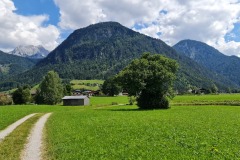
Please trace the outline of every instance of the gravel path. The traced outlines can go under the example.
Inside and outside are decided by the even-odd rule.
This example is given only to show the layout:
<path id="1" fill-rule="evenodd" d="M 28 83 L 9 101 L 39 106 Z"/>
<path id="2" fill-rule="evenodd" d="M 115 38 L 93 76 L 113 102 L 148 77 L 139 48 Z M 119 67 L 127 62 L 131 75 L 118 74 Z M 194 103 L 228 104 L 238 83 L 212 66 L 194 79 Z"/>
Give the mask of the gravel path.
<path id="1" fill-rule="evenodd" d="M 12 124 L 5 129 L 1 131 L 0 132 L 0 141 L 1 141 L 8 135 L 16 128 L 28 119 L 35 115 L 36 113 L 32 114 L 26 116 Z"/>
<path id="2" fill-rule="evenodd" d="M 36 122 L 36 123 L 32 130 L 28 139 L 28 141 L 22 154 L 21 160 L 41 160 L 41 151 L 42 147 L 43 129 L 45 124 L 47 120 L 52 113 L 48 113 L 44 115 Z"/>

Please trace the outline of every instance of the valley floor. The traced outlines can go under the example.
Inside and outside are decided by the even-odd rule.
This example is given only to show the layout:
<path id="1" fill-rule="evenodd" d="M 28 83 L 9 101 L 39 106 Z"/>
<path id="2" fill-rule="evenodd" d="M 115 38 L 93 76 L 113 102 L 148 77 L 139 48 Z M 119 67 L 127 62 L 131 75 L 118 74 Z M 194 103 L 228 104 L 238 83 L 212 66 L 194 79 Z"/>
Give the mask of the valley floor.
<path id="1" fill-rule="evenodd" d="M 52 113 L 45 125 L 44 130 L 42 154 L 42 159 L 56 159 L 60 160 L 75 159 L 240 159 L 240 153 L 239 149 L 240 143 L 240 138 L 239 134 L 240 126 L 240 107 L 232 105 L 215 105 L 207 104 L 207 102 L 216 103 L 220 101 L 238 101 L 240 95 L 214 95 L 210 96 L 178 96 L 174 98 L 172 108 L 167 110 L 159 110 L 141 111 L 135 106 L 124 105 L 128 103 L 127 97 L 92 97 L 91 100 L 92 105 L 83 107 L 51 106 L 32 105 L 12 106 L 0 106 L 0 131 L 5 129 L 6 127 L 27 115 L 34 113 L 38 113 L 25 121 L 9 134 L 0 143 L 0 159 L 20 159 L 22 153 L 28 137 L 37 121 L 46 113 Z M 189 105 L 197 101 L 206 103 L 206 105 Z M 122 105 L 112 105 L 114 102 Z M 179 107 L 180 101 L 182 105 Z M 188 106 L 182 104 L 189 104 Z"/>

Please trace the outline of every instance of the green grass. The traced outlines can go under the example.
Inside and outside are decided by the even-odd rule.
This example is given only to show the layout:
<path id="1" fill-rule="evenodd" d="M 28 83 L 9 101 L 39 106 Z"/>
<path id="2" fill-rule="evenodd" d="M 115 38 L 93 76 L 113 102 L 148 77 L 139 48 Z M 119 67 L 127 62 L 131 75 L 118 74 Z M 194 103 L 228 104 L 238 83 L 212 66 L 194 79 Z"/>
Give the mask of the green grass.
<path id="1" fill-rule="evenodd" d="M 240 94 L 219 94 L 217 95 L 188 95 L 178 96 L 174 97 L 174 99 L 170 102 L 174 105 L 232 105 L 239 106 L 240 104 Z"/>
<path id="2" fill-rule="evenodd" d="M 63 113 L 59 112 L 52 115 L 47 123 L 48 143 L 49 148 L 48 153 L 51 159 L 143 159 L 236 159 L 240 158 L 240 149 L 239 151 L 240 139 L 239 133 L 240 127 L 240 108 L 228 106 L 203 106 L 199 107 L 189 106 L 174 107 L 169 110 L 140 111 L 133 107 L 122 106 L 95 110 L 76 110 Z"/>
<path id="3" fill-rule="evenodd" d="M 103 84 L 104 80 L 73 80 L 69 83 L 75 83 L 73 84 L 80 83 L 88 83 L 93 84 L 94 83 Z"/>
<path id="4" fill-rule="evenodd" d="M 19 119 L 29 114 L 34 113 L 42 113 L 51 112 L 55 112 L 63 110 L 69 110 L 69 108 L 62 106 L 57 106 L 39 105 L 17 105 L 13 106 L 0 106 L 0 130 L 2 130 Z"/>
<path id="5" fill-rule="evenodd" d="M 72 84 L 73 89 L 78 89 L 93 90 L 98 90 L 100 89 L 99 86 L 93 85 L 96 84 L 102 85 L 104 81 L 102 80 L 73 80 L 69 83 Z M 88 85 L 89 84 L 91 85 Z"/>
<path id="6" fill-rule="evenodd" d="M 240 94 L 233 94 L 231 95 L 212 95 L 190 96 L 176 96 L 172 102 L 176 105 L 167 110 L 156 110 L 144 111 L 138 110 L 136 106 L 124 106 L 110 105 L 114 102 L 121 104 L 128 104 L 128 98 L 124 96 L 112 97 L 90 97 L 91 105 L 83 107 L 79 106 L 74 107 L 66 106 L 10 106 L 0 107 L 0 130 L 14 121 L 30 113 L 40 113 L 53 112 L 46 125 L 46 134 L 45 139 L 47 146 L 45 155 L 45 159 L 56 159 L 60 160 L 77 159 L 171 159 L 240 159 L 240 137 L 239 133 L 240 127 L 240 106 L 205 105 L 197 106 L 192 105 L 186 106 L 177 106 L 177 103 L 185 104 L 189 103 L 202 102 L 237 101 Z"/>
<path id="7" fill-rule="evenodd" d="M 33 126 L 42 114 L 37 114 L 24 122 L 23 124 L 18 127 L 10 134 L 0 143 L 0 159 L 3 160 L 16 160 L 20 159 L 20 156 L 21 152 L 24 148 L 24 146 L 25 142 L 26 144 L 27 138 Z"/>
<path id="8" fill-rule="evenodd" d="M 96 106 L 101 105 L 99 106 L 107 105 L 111 105 L 115 103 L 116 104 L 126 104 L 130 103 L 128 101 L 128 97 L 126 96 L 117 96 L 115 97 L 91 97 L 90 100 L 91 105 L 95 105 Z"/>
<path id="9" fill-rule="evenodd" d="M 99 107 L 108 105 L 112 105 L 112 102 L 115 102 L 119 104 L 127 104 L 128 102 L 128 98 L 125 96 L 119 96 L 117 97 L 92 97 L 90 98 L 91 106 L 81 107 L 83 106 L 74 107 L 64 106 L 60 106 L 36 105 L 20 105 L 4 106 L 0 106 L 0 130 L 2 130 L 19 119 L 29 114 L 34 113 L 44 113 L 51 112 L 68 111 L 72 109 L 79 108 L 83 109 L 87 108 L 91 108 L 95 106 Z"/>
<path id="10" fill-rule="evenodd" d="M 184 95 L 176 96 L 174 99 L 174 101 L 187 101 L 200 100 L 198 101 L 205 100 L 213 101 L 226 100 L 239 100 L 240 98 L 240 94 L 218 94 L 214 95 Z"/>

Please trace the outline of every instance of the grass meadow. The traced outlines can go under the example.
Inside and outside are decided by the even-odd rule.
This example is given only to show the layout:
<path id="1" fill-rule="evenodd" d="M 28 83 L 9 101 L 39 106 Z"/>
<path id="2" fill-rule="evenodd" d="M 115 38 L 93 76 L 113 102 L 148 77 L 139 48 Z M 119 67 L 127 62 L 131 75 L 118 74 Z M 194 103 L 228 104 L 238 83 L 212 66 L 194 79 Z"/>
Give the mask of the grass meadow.
<path id="1" fill-rule="evenodd" d="M 78 89 L 93 90 L 97 90 L 101 89 L 98 87 L 103 84 L 104 80 L 72 80 L 70 83 L 73 89 Z"/>
<path id="2" fill-rule="evenodd" d="M 216 94 L 214 95 L 183 95 L 174 97 L 174 98 L 171 102 L 172 105 L 227 105 L 240 106 L 240 94 Z"/>
<path id="3" fill-rule="evenodd" d="M 138 110 L 136 105 L 125 105 L 129 102 L 127 97 L 92 97 L 90 106 L 81 107 L 79 106 L 74 107 L 62 106 L 39 106 L 35 105 L 11 106 L 4 106 L 0 107 L 0 130 L 20 118 L 31 113 L 38 113 L 53 112 L 46 125 L 46 131 L 45 142 L 47 146 L 45 154 L 45 159 L 69 160 L 76 159 L 174 159 L 240 159 L 240 134 L 240 107 L 232 105 L 210 105 L 214 102 L 225 101 L 236 101 L 240 98 L 239 94 L 227 95 L 178 96 L 173 99 L 172 104 L 172 108 L 167 110 L 152 110 L 146 111 Z M 192 105 L 197 102 L 203 102 L 208 105 Z M 114 102 L 122 105 L 110 105 Z M 0 147 L 0 154 L 2 149 Z"/>

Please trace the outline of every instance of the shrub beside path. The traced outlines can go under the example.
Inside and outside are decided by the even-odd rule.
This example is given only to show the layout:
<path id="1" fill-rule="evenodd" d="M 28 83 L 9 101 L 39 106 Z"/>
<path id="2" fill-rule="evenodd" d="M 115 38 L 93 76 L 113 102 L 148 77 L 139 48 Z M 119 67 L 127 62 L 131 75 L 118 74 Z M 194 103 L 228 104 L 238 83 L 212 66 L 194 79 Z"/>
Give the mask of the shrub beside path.
<path id="1" fill-rule="evenodd" d="M 48 113 L 44 115 L 43 115 L 37 122 L 33 128 L 28 139 L 21 157 L 21 160 L 41 160 L 41 152 L 42 148 L 43 130 L 45 124 L 47 120 L 50 116 L 53 113 Z"/>
<path id="2" fill-rule="evenodd" d="M 9 126 L 5 129 L 1 131 L 0 132 L 0 141 L 1 141 L 7 136 L 16 128 L 28 119 L 34 116 L 36 113 L 35 113 L 28 115 L 17 121 Z"/>

